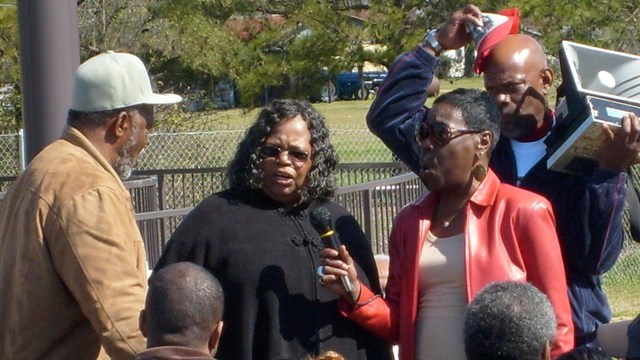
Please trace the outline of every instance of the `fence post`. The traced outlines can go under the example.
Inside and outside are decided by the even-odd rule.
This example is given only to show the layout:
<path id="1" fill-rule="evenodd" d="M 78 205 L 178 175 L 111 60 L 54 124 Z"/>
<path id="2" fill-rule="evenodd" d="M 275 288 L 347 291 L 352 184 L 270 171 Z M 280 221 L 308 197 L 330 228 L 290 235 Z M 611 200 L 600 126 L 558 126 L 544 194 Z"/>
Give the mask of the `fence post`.
<path id="1" fill-rule="evenodd" d="M 59 138 L 64 129 L 71 96 L 72 79 L 80 59 L 80 52 L 77 13 L 77 0 L 42 1 L 28 0 L 17 1 L 20 57 L 22 103 L 22 111 L 25 133 L 25 156 L 28 161 L 32 160 L 45 146 Z"/>
<path id="2" fill-rule="evenodd" d="M 373 223 L 371 217 L 372 217 L 371 206 L 371 194 L 372 190 L 370 189 L 364 192 L 365 195 L 363 201 L 363 222 L 364 222 L 363 226 L 366 237 L 371 240 L 372 246 L 375 241 L 377 247 L 377 241 L 373 235 L 376 232 L 372 228 Z"/>
<path id="3" fill-rule="evenodd" d="M 26 157 L 25 145 L 24 136 L 24 130 L 20 129 L 18 133 L 18 145 L 19 169 L 19 173 L 23 171 L 26 167 L 26 162 L 27 164 Z"/>
<path id="4" fill-rule="evenodd" d="M 159 209 L 160 210 L 165 210 L 165 206 L 164 201 L 165 197 L 164 180 L 164 174 L 160 173 L 159 173 L 155 176 L 157 176 L 157 189 L 159 197 L 158 201 Z"/>

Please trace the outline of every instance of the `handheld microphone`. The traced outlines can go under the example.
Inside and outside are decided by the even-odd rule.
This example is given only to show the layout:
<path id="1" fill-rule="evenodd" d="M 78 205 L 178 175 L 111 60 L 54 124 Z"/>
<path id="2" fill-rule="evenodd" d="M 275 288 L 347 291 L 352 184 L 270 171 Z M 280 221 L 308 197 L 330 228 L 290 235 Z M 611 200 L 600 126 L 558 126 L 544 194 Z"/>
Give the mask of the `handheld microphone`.
<path id="1" fill-rule="evenodd" d="M 333 229 L 331 223 L 331 213 L 324 207 L 319 207 L 310 212 L 310 220 L 312 225 L 319 234 L 326 248 L 330 248 L 339 251 L 340 241 L 337 234 Z M 347 276 L 342 276 L 341 279 L 343 286 L 348 293 L 352 293 L 353 289 L 350 281 Z"/>

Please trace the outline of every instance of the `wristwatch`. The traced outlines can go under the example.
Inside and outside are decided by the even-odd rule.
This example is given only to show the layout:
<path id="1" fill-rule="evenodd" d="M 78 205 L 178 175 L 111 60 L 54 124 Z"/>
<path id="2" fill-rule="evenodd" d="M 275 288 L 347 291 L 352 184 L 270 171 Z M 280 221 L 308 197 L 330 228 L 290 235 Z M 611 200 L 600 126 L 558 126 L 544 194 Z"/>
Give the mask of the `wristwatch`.
<path id="1" fill-rule="evenodd" d="M 436 56 L 438 56 L 442 50 L 443 49 L 441 45 L 436 38 L 436 35 L 438 31 L 438 29 L 433 29 L 428 31 L 425 35 L 423 40 L 423 44 L 429 47 L 434 50 Z"/>

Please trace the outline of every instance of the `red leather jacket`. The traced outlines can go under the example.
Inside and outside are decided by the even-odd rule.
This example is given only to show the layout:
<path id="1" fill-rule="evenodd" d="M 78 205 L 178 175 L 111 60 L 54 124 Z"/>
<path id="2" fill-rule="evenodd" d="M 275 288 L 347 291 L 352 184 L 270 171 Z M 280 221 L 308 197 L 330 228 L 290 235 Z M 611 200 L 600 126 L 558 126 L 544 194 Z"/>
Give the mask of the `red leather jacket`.
<path id="1" fill-rule="evenodd" d="M 558 324 L 557 332 L 552 352 L 554 358 L 573 348 L 574 336 L 564 268 L 555 227 L 555 221 L 551 205 L 542 197 L 531 192 L 501 183 L 493 172 L 489 171 L 487 177 L 472 196 L 466 209 L 467 215 L 465 242 L 465 254 L 468 303 L 486 285 L 495 281 L 512 280 L 530 282 L 547 295 L 556 313 Z M 414 342 L 418 300 L 418 264 L 424 238 L 430 227 L 430 219 L 438 201 L 438 195 L 431 193 L 404 208 L 397 215 L 389 240 L 390 267 L 385 299 L 377 298 L 367 304 L 353 308 L 345 300 L 340 303 L 341 312 L 381 338 L 400 345 L 400 359 L 414 359 L 415 347 Z M 375 295 L 363 285 L 358 302 L 365 303 Z"/>

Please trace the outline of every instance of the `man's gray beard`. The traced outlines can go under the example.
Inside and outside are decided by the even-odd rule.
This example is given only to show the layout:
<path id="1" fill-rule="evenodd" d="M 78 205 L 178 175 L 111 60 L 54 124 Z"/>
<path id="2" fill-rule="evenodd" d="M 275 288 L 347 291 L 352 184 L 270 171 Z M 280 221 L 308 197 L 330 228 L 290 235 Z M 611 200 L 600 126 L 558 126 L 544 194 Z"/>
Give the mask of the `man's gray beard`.
<path id="1" fill-rule="evenodd" d="M 116 160 L 114 164 L 114 169 L 121 179 L 122 180 L 127 180 L 131 175 L 133 170 L 136 166 L 138 161 L 138 157 L 131 156 L 131 151 L 137 144 L 136 137 L 138 129 L 134 129 L 134 133 L 130 139 L 120 151 Z"/>

